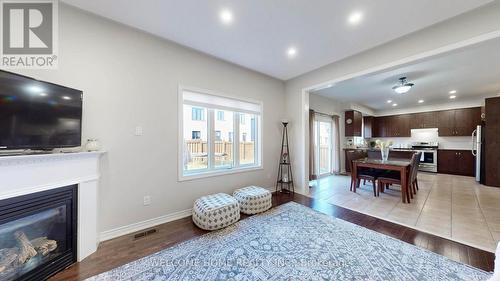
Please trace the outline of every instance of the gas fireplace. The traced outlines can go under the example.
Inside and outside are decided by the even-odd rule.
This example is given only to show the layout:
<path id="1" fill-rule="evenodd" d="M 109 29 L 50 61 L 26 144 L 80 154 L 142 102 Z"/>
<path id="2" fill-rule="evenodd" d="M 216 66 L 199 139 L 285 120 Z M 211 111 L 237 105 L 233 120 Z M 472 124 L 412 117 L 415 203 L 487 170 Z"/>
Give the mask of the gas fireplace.
<path id="1" fill-rule="evenodd" d="M 72 264 L 76 262 L 77 236 L 76 228 L 77 224 L 77 185 L 69 186 L 7 199 L 0 201 L 0 280 L 43 280 Z"/>

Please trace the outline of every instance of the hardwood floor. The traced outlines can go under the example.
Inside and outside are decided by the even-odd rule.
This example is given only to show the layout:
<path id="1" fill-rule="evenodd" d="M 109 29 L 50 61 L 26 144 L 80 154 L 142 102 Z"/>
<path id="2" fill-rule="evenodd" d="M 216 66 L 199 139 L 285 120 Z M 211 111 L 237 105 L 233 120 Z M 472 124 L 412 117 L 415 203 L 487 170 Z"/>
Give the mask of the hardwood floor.
<path id="1" fill-rule="evenodd" d="M 121 237 L 101 243 L 97 251 L 83 261 L 72 266 L 54 276 L 49 280 L 82 280 L 154 253 L 178 243 L 208 233 L 196 227 L 189 217 L 161 225 L 156 227 L 158 232 L 135 240 L 133 234 Z M 455 242 L 406 227 L 362 214 L 321 201 L 300 195 L 279 194 L 273 196 L 273 207 L 292 201 L 299 203 L 334 217 L 342 219 L 417 246 L 445 256 L 451 259 L 488 271 L 493 271 L 494 261 L 494 254 Z"/>

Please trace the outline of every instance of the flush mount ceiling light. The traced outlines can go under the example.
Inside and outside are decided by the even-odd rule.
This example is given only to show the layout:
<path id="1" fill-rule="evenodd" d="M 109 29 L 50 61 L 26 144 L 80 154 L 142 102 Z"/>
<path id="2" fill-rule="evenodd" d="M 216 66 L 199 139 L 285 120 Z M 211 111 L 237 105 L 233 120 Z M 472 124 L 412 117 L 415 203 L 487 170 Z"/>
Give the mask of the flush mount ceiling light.
<path id="1" fill-rule="evenodd" d="M 399 105 L 395 103 L 391 105 L 393 106 L 394 107 L 398 106 Z"/>
<path id="2" fill-rule="evenodd" d="M 71 97 L 67 96 L 62 96 L 62 99 L 67 100 L 71 100 Z"/>
<path id="3" fill-rule="evenodd" d="M 452 95 L 448 97 L 451 99 L 455 99 L 456 97 L 456 95 Z"/>
<path id="4" fill-rule="evenodd" d="M 356 25 L 360 23 L 362 21 L 363 17 L 363 13 L 359 11 L 355 11 L 351 13 L 348 18 L 348 23 L 352 25 Z"/>
<path id="5" fill-rule="evenodd" d="M 219 15 L 220 19 L 224 24 L 228 24 L 232 23 L 233 19 L 233 15 L 231 11 L 227 9 L 222 9 Z"/>
<path id="6" fill-rule="evenodd" d="M 387 100 L 388 105 L 389 104 L 392 103 L 392 100 Z"/>
<path id="7" fill-rule="evenodd" d="M 455 90 L 451 90 L 453 91 L 449 91 L 449 94 L 455 94 L 458 92 Z"/>
<path id="8" fill-rule="evenodd" d="M 408 92 L 414 85 L 413 83 L 408 83 L 406 77 L 402 77 L 400 78 L 399 79 L 399 84 L 395 86 L 392 88 L 396 93 L 400 94 L 404 94 Z"/>
<path id="9" fill-rule="evenodd" d="M 417 102 L 419 103 L 424 103 L 424 99 L 423 101 L 422 99 Z"/>
<path id="10" fill-rule="evenodd" d="M 290 47 L 287 51 L 287 56 L 290 58 L 294 58 L 297 54 L 297 49 L 293 47 Z"/>

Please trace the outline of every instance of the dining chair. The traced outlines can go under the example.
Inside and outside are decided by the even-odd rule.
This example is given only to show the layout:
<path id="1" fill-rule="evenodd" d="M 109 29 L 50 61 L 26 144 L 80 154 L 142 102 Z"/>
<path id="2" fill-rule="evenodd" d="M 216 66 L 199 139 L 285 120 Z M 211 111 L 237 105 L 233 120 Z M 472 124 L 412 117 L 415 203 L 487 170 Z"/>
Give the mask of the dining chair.
<path id="1" fill-rule="evenodd" d="M 381 159 L 382 155 L 380 151 L 378 150 L 368 150 L 367 153 L 367 157 L 370 159 Z"/>
<path id="2" fill-rule="evenodd" d="M 354 191 L 354 184 L 358 189 L 360 186 L 361 180 L 367 180 L 373 182 L 373 191 L 375 197 L 379 196 L 378 188 L 377 187 L 376 182 L 378 174 L 376 170 L 368 168 L 358 168 L 356 174 L 358 178 L 354 178 L 351 174 L 351 180 L 350 191 Z M 367 153 L 362 151 L 347 151 L 346 155 L 348 163 L 351 165 L 351 171 L 354 171 L 354 167 L 353 160 L 363 159 L 367 157 Z"/>
<path id="3" fill-rule="evenodd" d="M 379 175 L 377 179 L 378 181 L 378 192 L 384 192 L 384 189 L 390 185 L 395 185 L 393 184 L 399 185 L 403 188 L 401 180 L 401 176 L 399 172 L 388 171 L 382 175 Z M 410 198 L 413 199 L 413 192 L 412 187 L 414 182 L 413 175 L 416 174 L 416 169 L 418 169 L 417 161 L 417 157 L 418 153 L 414 153 L 410 161 L 410 168 L 407 187 L 406 192 L 406 198 L 410 203 Z"/>
<path id="4" fill-rule="evenodd" d="M 411 175 L 411 187 L 414 194 L 416 194 L 417 190 L 419 189 L 418 184 L 418 172 L 421 160 L 422 152 L 418 152 L 417 154 L 416 152 L 415 163 L 414 162 L 415 166 Z"/>

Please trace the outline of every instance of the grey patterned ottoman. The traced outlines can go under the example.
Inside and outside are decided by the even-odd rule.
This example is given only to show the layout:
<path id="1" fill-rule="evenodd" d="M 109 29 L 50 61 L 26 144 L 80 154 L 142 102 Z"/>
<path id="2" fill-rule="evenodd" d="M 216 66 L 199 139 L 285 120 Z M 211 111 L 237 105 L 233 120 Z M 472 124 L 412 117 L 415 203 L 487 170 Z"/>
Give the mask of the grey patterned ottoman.
<path id="1" fill-rule="evenodd" d="M 240 208 L 237 200 L 228 194 L 220 193 L 211 195 L 204 196 L 196 200 L 194 204 L 192 219 L 195 224 L 202 229 L 209 230 L 215 230 L 223 228 L 232 224 L 238 221 L 240 217 Z"/>
<path id="2" fill-rule="evenodd" d="M 261 187 L 254 186 L 250 186 L 235 190 L 232 196 L 239 202 L 240 206 L 240 211 L 245 214 L 249 214 L 249 215 L 258 213 L 263 212 L 271 208 L 272 206 L 271 192 Z"/>

